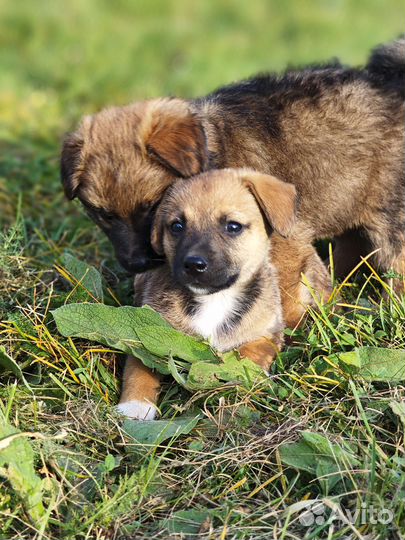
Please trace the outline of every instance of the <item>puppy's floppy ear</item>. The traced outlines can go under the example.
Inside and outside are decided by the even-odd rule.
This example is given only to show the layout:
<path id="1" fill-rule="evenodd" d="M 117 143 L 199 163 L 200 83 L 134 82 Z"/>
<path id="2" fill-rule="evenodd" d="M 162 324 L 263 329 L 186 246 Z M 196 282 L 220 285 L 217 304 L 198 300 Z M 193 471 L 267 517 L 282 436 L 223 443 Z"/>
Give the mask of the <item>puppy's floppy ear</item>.
<path id="1" fill-rule="evenodd" d="M 71 200 L 75 198 L 80 182 L 79 172 L 78 170 L 81 159 L 81 155 L 84 141 L 79 133 L 75 132 L 70 134 L 65 138 L 62 149 L 60 164 L 61 178 L 66 196 Z"/>
<path id="2" fill-rule="evenodd" d="M 273 176 L 256 172 L 247 172 L 244 177 L 243 182 L 248 188 L 254 196 L 266 218 L 273 229 L 283 236 L 287 236 L 295 222 L 296 189 L 293 185 L 282 181 Z"/>
<path id="3" fill-rule="evenodd" d="M 185 103 L 178 100 L 162 102 L 153 113 L 150 131 L 145 141 L 145 145 L 149 156 L 157 161 L 162 165 L 172 171 L 178 176 L 186 178 L 197 174 L 205 170 L 208 159 L 208 153 L 206 139 L 203 127 L 200 120 L 189 110 Z"/>

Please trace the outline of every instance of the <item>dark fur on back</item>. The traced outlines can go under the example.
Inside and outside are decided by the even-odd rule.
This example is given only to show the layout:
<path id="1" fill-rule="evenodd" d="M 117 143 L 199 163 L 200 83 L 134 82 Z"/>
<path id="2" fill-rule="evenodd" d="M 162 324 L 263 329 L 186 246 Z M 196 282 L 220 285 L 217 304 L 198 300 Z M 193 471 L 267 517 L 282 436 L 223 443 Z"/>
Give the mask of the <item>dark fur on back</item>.
<path id="1" fill-rule="evenodd" d="M 301 99 L 315 100 L 323 95 L 326 89 L 357 81 L 363 81 L 368 78 L 364 70 L 344 67 L 339 63 L 333 64 L 324 64 L 309 66 L 303 69 L 289 69 L 282 74 L 268 73 L 262 73 L 242 81 L 229 84 L 214 91 L 202 100 L 213 100 L 228 106 L 242 102 L 251 97 L 258 99 L 265 99 L 268 105 L 277 103 L 281 105 Z"/>
<path id="2" fill-rule="evenodd" d="M 275 74 L 263 74 L 220 88 L 203 98 L 194 101 L 196 109 L 214 104 L 228 112 L 227 125 L 216 124 L 222 131 L 225 138 L 233 132 L 236 125 L 229 124 L 230 119 L 240 128 L 252 129 L 275 142 L 284 140 L 282 124 L 285 119 L 285 115 L 292 107 L 320 108 L 325 97 L 334 95 L 339 98 L 354 85 L 360 85 L 374 89 L 384 96 L 384 106 L 391 110 L 391 114 L 396 115 L 404 99 L 405 83 L 405 59 L 398 54 L 394 61 L 390 55 L 391 50 L 397 52 L 397 47 L 383 46 L 375 49 L 366 70 L 345 67 L 338 63 L 310 66 L 304 69 L 289 69 L 281 75 Z M 223 162 L 220 150 L 216 156 L 210 156 L 215 166 L 229 166 L 228 162 Z"/>
<path id="3" fill-rule="evenodd" d="M 397 40 L 391 43 L 378 46 L 372 51 L 366 68 L 371 79 L 375 81 L 381 88 L 388 88 L 392 91 L 398 92 L 403 100 L 405 96 L 405 34 Z"/>

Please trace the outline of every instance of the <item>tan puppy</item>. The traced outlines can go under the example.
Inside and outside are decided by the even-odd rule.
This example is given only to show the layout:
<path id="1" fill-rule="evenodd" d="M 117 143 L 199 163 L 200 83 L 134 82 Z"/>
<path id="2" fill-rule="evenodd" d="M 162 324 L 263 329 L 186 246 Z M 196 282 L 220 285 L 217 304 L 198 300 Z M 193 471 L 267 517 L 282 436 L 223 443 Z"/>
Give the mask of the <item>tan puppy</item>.
<path id="1" fill-rule="evenodd" d="M 242 356 L 249 357 L 266 370 L 282 345 L 284 324 L 294 325 L 298 323 L 308 305 L 313 302 L 312 296 L 301 282 L 301 272 L 305 273 L 313 288 L 325 296 L 329 289 L 329 282 L 325 267 L 314 251 L 298 240 L 286 240 L 281 235 L 286 235 L 293 226 L 295 215 L 295 188 L 271 176 L 244 169 L 240 170 L 226 169 L 203 174 L 187 180 L 178 180 L 166 194 L 157 212 L 152 233 L 153 247 L 158 254 L 165 255 L 167 264 L 135 278 L 136 304 L 146 304 L 157 310 L 176 328 L 188 334 L 202 336 L 220 351 L 238 349 Z M 119 409 L 129 416 L 140 418 L 154 418 L 159 379 L 134 360 L 130 358 L 124 377 L 123 392 Z M 290 260 L 294 260 L 295 272 L 291 270 Z"/>
<path id="2" fill-rule="evenodd" d="M 78 130 L 66 139 L 62 154 L 62 178 L 68 198 L 79 197 L 90 215 L 108 235 L 123 266 L 132 272 L 142 272 L 162 262 L 150 245 L 150 231 L 154 211 L 164 192 L 176 177 L 185 178 L 215 168 L 250 167 L 295 185 L 300 201 L 297 216 L 301 234 L 306 236 L 309 244 L 315 239 L 345 235 L 344 244 L 337 262 L 344 268 L 348 245 L 356 247 L 347 236 L 347 231 L 357 228 L 370 244 L 372 250 L 378 248 L 377 263 L 384 269 L 392 268 L 403 273 L 405 260 L 405 205 L 404 148 L 405 40 L 399 40 L 393 44 L 376 49 L 365 69 L 344 68 L 338 64 L 285 72 L 282 76 L 264 75 L 221 88 L 207 96 L 192 100 L 162 98 L 105 110 L 84 119 Z"/>

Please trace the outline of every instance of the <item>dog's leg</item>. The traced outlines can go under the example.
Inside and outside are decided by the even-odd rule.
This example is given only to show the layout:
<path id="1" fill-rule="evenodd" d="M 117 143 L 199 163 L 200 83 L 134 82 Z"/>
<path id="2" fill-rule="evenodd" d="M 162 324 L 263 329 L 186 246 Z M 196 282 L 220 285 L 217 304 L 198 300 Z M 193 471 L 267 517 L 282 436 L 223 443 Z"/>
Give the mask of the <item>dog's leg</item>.
<path id="1" fill-rule="evenodd" d="M 128 355 L 124 370 L 122 391 L 120 401 L 117 407 L 118 411 L 127 417 L 134 418 L 141 420 L 151 420 L 155 418 L 157 411 L 156 405 L 160 387 L 160 382 L 159 375 L 148 368 L 139 360 Z"/>
<path id="2" fill-rule="evenodd" d="M 385 218 L 384 222 L 381 218 L 374 227 L 367 230 L 370 240 L 372 250 L 378 250 L 375 256 L 375 260 L 379 268 L 383 271 L 393 271 L 400 276 L 389 279 L 389 284 L 397 294 L 404 294 L 405 278 L 405 224 L 393 227 Z"/>
<path id="3" fill-rule="evenodd" d="M 393 270 L 399 277 L 393 277 L 389 279 L 389 284 L 396 294 L 401 295 L 405 295 L 405 242 L 404 245 L 398 254 L 396 254 L 386 266 L 386 270 Z"/>
<path id="4" fill-rule="evenodd" d="M 332 291 L 331 279 L 327 269 L 324 263 L 318 254 L 315 248 L 311 246 L 311 250 L 304 261 L 300 274 L 300 286 L 298 299 L 305 308 L 309 305 L 317 305 L 311 293 L 303 280 L 304 275 L 307 283 L 320 302 L 324 302 L 327 301 Z"/>
<path id="5" fill-rule="evenodd" d="M 277 355 L 282 346 L 282 336 L 272 337 L 272 338 L 264 337 L 249 343 L 244 344 L 239 348 L 239 352 L 242 357 L 248 358 L 261 367 L 267 373 L 274 359 Z"/>
<path id="6" fill-rule="evenodd" d="M 300 323 L 306 311 L 307 307 L 316 304 L 310 291 L 303 281 L 303 273 L 309 285 L 321 300 L 327 300 L 331 292 L 331 281 L 325 265 L 314 248 L 310 243 L 292 238 L 284 238 L 274 233 L 272 243 L 271 259 L 278 272 L 279 282 L 283 311 L 283 317 L 287 327 L 293 328 Z"/>
<path id="7" fill-rule="evenodd" d="M 361 258 L 371 252 L 370 243 L 363 230 L 359 229 L 352 229 L 340 236 L 335 238 L 335 246 L 333 250 L 334 273 L 336 278 L 343 279 L 361 262 Z"/>

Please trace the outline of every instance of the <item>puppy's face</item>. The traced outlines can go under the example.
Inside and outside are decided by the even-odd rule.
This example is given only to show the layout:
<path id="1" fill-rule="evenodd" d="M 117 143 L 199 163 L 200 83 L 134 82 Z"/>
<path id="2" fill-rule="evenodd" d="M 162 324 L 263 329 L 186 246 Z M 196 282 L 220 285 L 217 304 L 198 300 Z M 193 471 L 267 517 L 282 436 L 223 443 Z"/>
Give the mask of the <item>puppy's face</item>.
<path id="1" fill-rule="evenodd" d="M 166 256 L 174 278 L 179 284 L 198 295 L 210 294 L 225 289 L 238 282 L 245 283 L 257 272 L 267 259 L 269 248 L 269 235 L 273 229 L 286 235 L 294 222 L 295 188 L 273 177 L 252 171 L 226 169 L 205 173 L 190 179 L 177 181 L 166 194 L 157 212 L 152 235 L 152 242 L 156 251 Z"/>
<path id="2" fill-rule="evenodd" d="M 141 272 L 162 263 L 162 257 L 155 253 L 150 242 L 151 225 L 155 210 L 165 191 L 175 178 L 192 176 L 205 168 L 208 159 L 204 131 L 200 122 L 190 110 L 186 102 L 172 98 L 136 103 L 127 107 L 107 109 L 91 117 L 85 117 L 78 131 L 67 137 L 62 150 L 61 173 L 65 192 L 69 199 L 79 198 L 90 216 L 101 228 L 111 240 L 120 263 L 130 272 Z"/>

